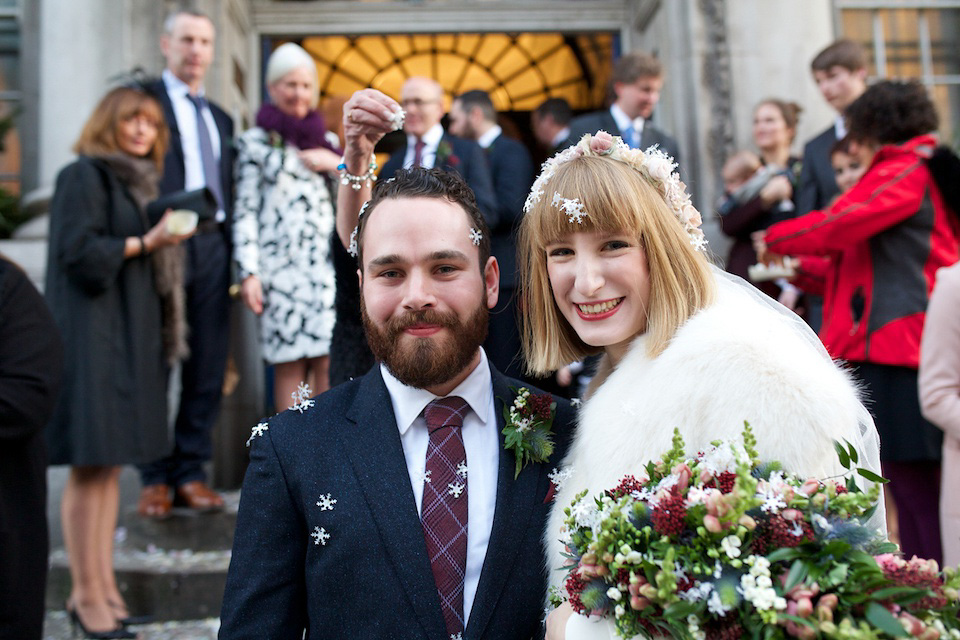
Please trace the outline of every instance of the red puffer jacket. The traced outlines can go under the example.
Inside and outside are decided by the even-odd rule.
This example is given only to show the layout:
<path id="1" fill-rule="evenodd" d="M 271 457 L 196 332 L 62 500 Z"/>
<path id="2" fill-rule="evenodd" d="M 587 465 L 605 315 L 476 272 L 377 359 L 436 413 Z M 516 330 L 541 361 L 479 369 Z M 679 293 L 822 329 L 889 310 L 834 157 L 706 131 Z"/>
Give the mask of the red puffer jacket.
<path id="1" fill-rule="evenodd" d="M 833 358 L 917 368 L 919 360 L 919 348 L 926 308 L 938 268 L 957 262 L 960 232 L 955 217 L 948 211 L 925 163 L 936 146 L 936 138 L 924 134 L 901 145 L 881 147 L 864 177 L 829 208 L 770 226 L 765 240 L 771 252 L 784 255 L 812 254 L 830 256 L 824 291 L 824 321 L 819 335 Z"/>

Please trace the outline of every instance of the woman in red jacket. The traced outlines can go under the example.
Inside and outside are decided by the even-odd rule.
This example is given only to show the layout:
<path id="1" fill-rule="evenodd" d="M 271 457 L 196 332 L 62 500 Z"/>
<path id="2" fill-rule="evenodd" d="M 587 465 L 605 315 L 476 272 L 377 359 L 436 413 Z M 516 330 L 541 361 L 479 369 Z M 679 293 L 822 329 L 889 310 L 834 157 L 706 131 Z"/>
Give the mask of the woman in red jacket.
<path id="1" fill-rule="evenodd" d="M 928 164 L 938 145 L 932 133 L 939 126 L 935 108 L 920 83 L 884 81 L 869 88 L 845 113 L 854 154 L 860 145 L 878 149 L 864 178 L 828 208 L 770 226 L 758 244 L 770 254 L 828 256 L 829 262 L 824 278 L 824 322 L 819 335 L 833 358 L 848 360 L 866 387 L 881 439 L 881 461 L 900 515 L 900 530 L 903 552 L 939 560 L 941 556 L 938 516 L 941 432 L 922 418 L 916 389 L 920 341 L 926 309 L 937 269 L 958 261 L 958 227 L 956 217 L 946 202 Z"/>

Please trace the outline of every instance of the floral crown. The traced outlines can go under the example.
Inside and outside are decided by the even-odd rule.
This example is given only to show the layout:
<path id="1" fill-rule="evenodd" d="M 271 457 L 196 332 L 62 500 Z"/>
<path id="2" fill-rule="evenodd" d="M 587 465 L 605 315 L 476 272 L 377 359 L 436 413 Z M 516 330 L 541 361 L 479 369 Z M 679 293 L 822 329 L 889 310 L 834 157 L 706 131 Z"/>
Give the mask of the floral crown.
<path id="1" fill-rule="evenodd" d="M 558 153 L 543 164 L 541 172 L 534 183 L 524 205 L 524 213 L 529 212 L 544 196 L 546 184 L 553 176 L 559 166 L 576 158 L 586 156 L 609 157 L 630 166 L 640 173 L 648 182 L 656 187 L 687 233 L 693 246 L 698 250 L 705 250 L 707 242 L 700 227 L 702 222 L 701 215 L 693 205 L 684 185 L 675 170 L 677 166 L 673 159 L 656 146 L 651 147 L 646 150 L 632 149 L 618 137 L 612 136 L 604 131 L 598 131 L 595 135 L 585 134 L 577 144 Z M 576 216 L 572 210 L 580 201 L 565 199 L 558 193 L 553 196 L 553 203 L 570 216 L 570 222 L 579 222 L 588 215 L 580 205 Z"/>

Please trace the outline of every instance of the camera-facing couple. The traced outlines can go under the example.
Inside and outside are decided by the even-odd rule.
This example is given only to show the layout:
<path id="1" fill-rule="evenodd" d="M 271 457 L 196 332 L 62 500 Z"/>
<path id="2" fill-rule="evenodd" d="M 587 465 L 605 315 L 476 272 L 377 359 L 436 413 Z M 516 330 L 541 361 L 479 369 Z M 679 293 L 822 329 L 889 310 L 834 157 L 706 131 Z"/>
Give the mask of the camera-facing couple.
<path id="1" fill-rule="evenodd" d="M 378 363 L 370 372 L 254 427 L 222 617 L 220 638 L 528 638 L 543 635 L 547 585 L 559 585 L 566 571 L 560 532 L 564 508 L 584 488 L 598 494 L 669 448 L 674 427 L 679 427 L 691 451 L 740 433 L 745 419 L 754 426 L 760 454 L 804 475 L 833 475 L 833 440 L 845 438 L 863 450 L 863 465 L 878 471 L 876 431 L 853 386 L 799 319 L 709 264 L 699 220 L 670 159 L 656 151 L 640 152 L 599 131 L 548 161 L 530 193 L 518 235 L 525 359 L 532 373 L 546 373 L 593 353 L 604 356 L 578 417 L 571 405 L 499 374 L 482 351 L 489 311 L 498 301 L 499 266 L 489 251 L 489 234 L 470 190 L 458 176 L 437 170 L 409 169 L 376 183 L 368 179 L 374 144 L 396 125 L 400 105 L 375 89 L 355 93 L 344 107 L 345 146 L 335 239 L 357 255 L 363 326 Z M 612 623 L 579 616 L 566 604 L 545 617 L 547 638 L 605 638 L 614 634 Z M 545 423 L 552 422 L 553 450 L 537 447 Z"/>

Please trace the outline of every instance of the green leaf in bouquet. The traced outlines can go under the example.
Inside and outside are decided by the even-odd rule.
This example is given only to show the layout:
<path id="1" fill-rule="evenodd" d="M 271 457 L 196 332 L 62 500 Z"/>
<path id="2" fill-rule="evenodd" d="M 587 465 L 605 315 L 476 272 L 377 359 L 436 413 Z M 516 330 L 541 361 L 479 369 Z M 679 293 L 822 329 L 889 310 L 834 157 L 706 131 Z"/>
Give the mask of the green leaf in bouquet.
<path id="1" fill-rule="evenodd" d="M 849 457 L 853 464 L 858 464 L 858 454 L 854 446 L 848 441 L 845 438 L 844 441 L 846 444 Z"/>
<path id="2" fill-rule="evenodd" d="M 872 482 L 883 484 L 889 483 L 889 479 L 883 477 L 867 469 L 863 468 L 857 468 L 857 472 L 859 475 Z"/>
<path id="3" fill-rule="evenodd" d="M 881 631 L 895 637 L 909 637 L 909 635 L 899 621 L 883 606 L 875 602 L 871 602 L 867 606 L 865 614 L 868 622 Z"/>
<path id="4" fill-rule="evenodd" d="M 788 547 L 777 549 L 777 550 L 767 555 L 766 557 L 771 564 L 779 562 L 787 562 L 802 557 L 805 552 L 801 549 L 797 547 L 788 548 Z"/>
<path id="5" fill-rule="evenodd" d="M 696 602 L 678 601 L 669 605 L 669 606 L 664 609 L 663 614 L 664 617 L 672 619 L 686 619 L 687 616 L 697 613 L 701 606 Z"/>
<path id="6" fill-rule="evenodd" d="M 816 630 L 816 626 L 811 620 L 793 615 L 784 613 L 778 613 L 778 619 L 790 620 L 794 622 L 811 628 Z"/>
<path id="7" fill-rule="evenodd" d="M 840 442 L 834 440 L 834 446 L 839 459 L 840 464 L 846 469 L 850 469 L 850 459 L 848 454 Z"/>
<path id="8" fill-rule="evenodd" d="M 882 601 L 891 600 L 898 601 L 898 598 L 909 595 L 916 595 L 918 591 L 915 587 L 893 586 L 878 590 L 870 594 L 871 598 L 877 601 Z M 921 599 L 925 594 L 921 593 Z"/>
<path id="9" fill-rule="evenodd" d="M 803 559 L 798 558 L 793 563 L 787 575 L 786 581 L 784 585 L 784 591 L 789 591 L 794 587 L 801 583 L 807 576 L 809 570 Z"/>
<path id="10" fill-rule="evenodd" d="M 847 579 L 849 571 L 849 565 L 842 563 L 838 563 L 827 572 L 827 580 L 832 584 L 838 585 L 843 583 Z"/>

